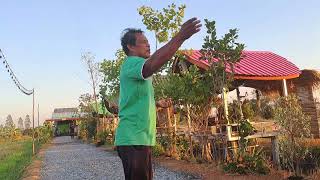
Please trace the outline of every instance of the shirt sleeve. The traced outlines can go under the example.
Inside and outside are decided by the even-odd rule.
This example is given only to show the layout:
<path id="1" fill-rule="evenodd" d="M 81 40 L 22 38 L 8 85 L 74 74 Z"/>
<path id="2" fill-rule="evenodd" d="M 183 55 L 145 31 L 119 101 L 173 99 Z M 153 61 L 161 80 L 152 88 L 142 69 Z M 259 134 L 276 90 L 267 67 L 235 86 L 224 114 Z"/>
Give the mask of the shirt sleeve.
<path id="1" fill-rule="evenodd" d="M 137 57 L 138 58 L 132 59 L 130 59 L 130 62 L 127 67 L 127 75 L 130 79 L 131 78 L 139 80 L 145 80 L 147 79 L 143 77 L 142 73 L 143 67 L 146 61 L 145 59 Z"/>

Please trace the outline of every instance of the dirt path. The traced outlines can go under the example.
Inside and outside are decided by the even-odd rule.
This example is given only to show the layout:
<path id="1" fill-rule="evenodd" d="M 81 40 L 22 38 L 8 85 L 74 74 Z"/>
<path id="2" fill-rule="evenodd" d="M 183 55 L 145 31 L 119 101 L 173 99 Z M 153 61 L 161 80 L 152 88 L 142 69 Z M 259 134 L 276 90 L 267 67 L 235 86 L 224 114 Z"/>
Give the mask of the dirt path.
<path id="1" fill-rule="evenodd" d="M 46 180 L 66 180 L 64 179 L 73 180 L 80 179 L 111 180 L 124 179 L 121 161 L 115 152 L 110 152 L 97 148 L 94 145 L 84 144 L 67 136 L 65 137 L 58 137 L 53 140 L 50 147 L 45 150 L 40 175 L 41 179 Z M 195 177 L 173 171 L 163 167 L 155 165 L 154 168 L 154 180 L 177 180 L 196 179 Z"/>

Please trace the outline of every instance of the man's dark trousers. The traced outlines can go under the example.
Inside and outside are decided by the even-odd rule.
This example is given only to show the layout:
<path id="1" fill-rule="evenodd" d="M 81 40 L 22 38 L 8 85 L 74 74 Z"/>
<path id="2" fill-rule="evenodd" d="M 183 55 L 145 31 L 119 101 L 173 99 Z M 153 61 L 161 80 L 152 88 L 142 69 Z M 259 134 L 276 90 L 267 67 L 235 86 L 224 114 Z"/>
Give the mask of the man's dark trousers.
<path id="1" fill-rule="evenodd" d="M 153 178 L 151 154 L 152 150 L 151 151 L 151 146 L 133 145 L 131 146 L 117 146 L 117 150 L 118 154 L 122 161 L 125 177 L 126 180 L 152 180 Z"/>

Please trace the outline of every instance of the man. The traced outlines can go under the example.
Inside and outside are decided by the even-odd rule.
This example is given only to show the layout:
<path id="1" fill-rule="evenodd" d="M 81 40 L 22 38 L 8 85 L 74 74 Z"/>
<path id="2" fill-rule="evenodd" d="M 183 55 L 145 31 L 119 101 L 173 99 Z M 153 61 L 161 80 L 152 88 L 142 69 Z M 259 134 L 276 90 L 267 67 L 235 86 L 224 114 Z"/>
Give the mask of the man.
<path id="1" fill-rule="evenodd" d="M 201 26 L 200 21 L 194 17 L 183 24 L 179 32 L 165 45 L 150 56 L 150 46 L 147 39 L 141 30 L 135 29 L 126 29 L 124 34 L 121 39 L 121 44 L 124 51 L 128 56 L 121 67 L 120 76 L 119 116 L 120 120 L 118 127 L 116 131 L 115 142 L 119 156 L 122 161 L 126 180 L 150 180 L 153 178 L 151 157 L 151 147 L 155 145 L 156 121 L 156 110 L 154 96 L 154 92 L 151 78 L 152 74 L 159 70 L 176 52 L 183 42 L 199 31 Z"/>

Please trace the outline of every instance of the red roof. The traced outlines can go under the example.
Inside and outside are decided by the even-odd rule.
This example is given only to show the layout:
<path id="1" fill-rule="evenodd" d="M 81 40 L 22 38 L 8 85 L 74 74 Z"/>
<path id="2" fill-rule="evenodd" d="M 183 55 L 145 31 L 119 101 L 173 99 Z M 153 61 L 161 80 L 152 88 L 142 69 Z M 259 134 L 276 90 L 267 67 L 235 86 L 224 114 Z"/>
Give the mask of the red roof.
<path id="1" fill-rule="evenodd" d="M 271 80 L 290 79 L 294 78 L 299 77 L 300 73 L 299 68 L 285 58 L 271 52 L 265 51 L 243 51 L 244 58 L 240 62 L 236 63 L 234 70 L 236 79 L 243 79 L 266 80 Z M 192 53 L 186 51 L 185 55 L 187 56 L 187 60 L 192 63 L 204 69 L 208 69 L 209 65 L 207 60 L 200 60 L 201 54 L 199 50 L 193 50 Z M 230 67 L 226 70 L 230 72 Z"/>

